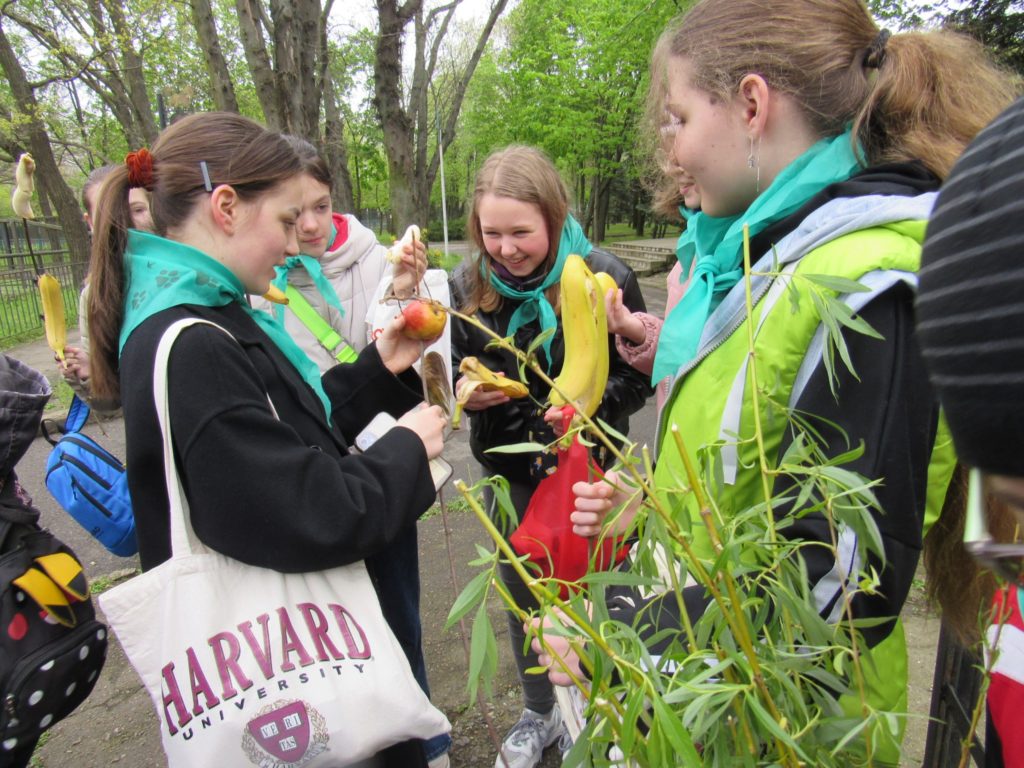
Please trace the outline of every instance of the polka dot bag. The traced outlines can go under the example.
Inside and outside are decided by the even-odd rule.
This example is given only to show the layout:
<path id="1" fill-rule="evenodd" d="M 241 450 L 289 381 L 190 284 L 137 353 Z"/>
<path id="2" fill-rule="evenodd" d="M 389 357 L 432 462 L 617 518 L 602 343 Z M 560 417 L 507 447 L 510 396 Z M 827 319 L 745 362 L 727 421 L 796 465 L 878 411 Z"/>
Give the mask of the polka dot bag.
<path id="1" fill-rule="evenodd" d="M 38 512 L 16 499 L 0 499 L 0 765 L 8 764 L 4 757 L 32 743 L 50 726 L 68 715 L 91 693 L 106 658 L 107 628 L 97 620 L 81 564 L 70 549 L 38 524 Z"/>

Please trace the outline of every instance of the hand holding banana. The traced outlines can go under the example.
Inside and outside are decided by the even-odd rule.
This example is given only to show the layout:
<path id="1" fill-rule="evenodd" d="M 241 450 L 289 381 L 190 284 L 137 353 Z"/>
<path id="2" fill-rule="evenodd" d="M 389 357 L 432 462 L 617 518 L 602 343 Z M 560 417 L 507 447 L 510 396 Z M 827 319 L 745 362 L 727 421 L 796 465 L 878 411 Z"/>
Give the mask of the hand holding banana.
<path id="1" fill-rule="evenodd" d="M 471 410 L 479 410 L 517 398 L 525 397 L 528 393 L 527 385 L 490 370 L 475 357 L 469 356 L 462 360 L 459 369 L 462 374 L 456 386 L 456 404 L 452 419 L 452 428 L 458 430 L 463 409 L 467 407 Z"/>
<path id="2" fill-rule="evenodd" d="M 416 293 L 416 288 L 422 278 L 427 266 L 426 249 L 421 239 L 421 229 L 413 223 L 406 230 L 402 238 L 396 242 L 387 252 L 386 257 L 389 262 L 395 265 L 392 288 L 396 296 L 400 298 L 406 298 Z"/>

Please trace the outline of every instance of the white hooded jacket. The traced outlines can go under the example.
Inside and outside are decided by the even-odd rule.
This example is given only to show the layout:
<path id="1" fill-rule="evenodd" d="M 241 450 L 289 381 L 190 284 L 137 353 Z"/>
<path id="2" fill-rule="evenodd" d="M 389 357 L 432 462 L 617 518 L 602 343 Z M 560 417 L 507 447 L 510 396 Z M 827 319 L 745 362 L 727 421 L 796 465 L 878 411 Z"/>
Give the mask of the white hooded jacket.
<path id="1" fill-rule="evenodd" d="M 374 233 L 349 214 L 333 213 L 333 219 L 338 235 L 320 260 L 323 275 L 334 288 L 344 309 L 344 316 L 340 315 L 335 307 L 328 303 L 304 268 L 293 268 L 288 275 L 288 284 L 299 290 L 321 317 L 325 319 L 356 351 L 361 351 L 368 343 L 372 299 L 381 281 L 391 281 L 393 268 L 386 258 L 387 248 L 378 242 Z M 290 311 L 284 307 L 285 328 L 289 334 L 323 372 L 337 364 L 337 360 L 321 346 L 311 331 Z M 272 313 L 275 306 L 261 297 L 253 297 L 253 307 Z"/>

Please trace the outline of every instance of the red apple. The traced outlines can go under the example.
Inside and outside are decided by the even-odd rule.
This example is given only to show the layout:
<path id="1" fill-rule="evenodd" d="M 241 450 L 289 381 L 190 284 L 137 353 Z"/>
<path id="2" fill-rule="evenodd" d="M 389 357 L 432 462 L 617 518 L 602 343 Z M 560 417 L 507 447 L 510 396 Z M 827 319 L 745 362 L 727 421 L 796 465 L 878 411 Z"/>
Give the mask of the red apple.
<path id="1" fill-rule="evenodd" d="M 419 340 L 431 341 L 440 336 L 445 326 L 447 315 L 442 305 L 434 301 L 419 299 L 414 299 L 403 307 L 402 312 L 405 319 L 405 325 L 402 331 L 406 337 Z"/>

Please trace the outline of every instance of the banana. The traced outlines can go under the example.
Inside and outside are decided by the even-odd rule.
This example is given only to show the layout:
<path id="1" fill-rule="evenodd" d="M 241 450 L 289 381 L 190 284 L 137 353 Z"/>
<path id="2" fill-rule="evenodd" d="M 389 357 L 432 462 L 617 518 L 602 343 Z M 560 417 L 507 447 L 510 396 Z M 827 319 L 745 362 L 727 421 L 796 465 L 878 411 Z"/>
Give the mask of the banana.
<path id="1" fill-rule="evenodd" d="M 45 330 L 48 344 L 60 360 L 64 361 L 64 349 L 66 345 L 66 326 L 62 292 L 59 282 L 53 275 L 43 274 L 38 277 L 38 286 L 41 297 Z"/>
<path id="2" fill-rule="evenodd" d="M 560 305 L 565 350 L 562 370 L 554 381 L 555 386 L 550 393 L 550 403 L 555 406 L 573 405 L 578 412 L 592 417 L 603 398 L 609 372 L 609 358 L 604 294 L 598 280 L 580 256 L 571 254 L 566 261 L 560 282 Z"/>
<path id="3" fill-rule="evenodd" d="M 263 298 L 273 303 L 285 305 L 289 304 L 289 299 L 280 289 L 273 285 L 270 285 L 266 293 L 262 295 Z"/>
<path id="4" fill-rule="evenodd" d="M 396 242 L 387 252 L 386 257 L 388 261 L 394 264 L 400 263 L 402 258 L 403 247 L 414 242 L 419 242 L 421 238 L 421 231 L 418 225 L 412 224 L 406 230 L 402 238 Z"/>
<path id="5" fill-rule="evenodd" d="M 35 162 L 29 153 L 25 153 L 20 156 L 16 170 L 16 186 L 12 194 L 12 207 L 16 215 L 24 219 L 34 219 L 34 214 L 31 205 L 31 198 L 34 191 L 33 175 L 35 168 Z"/>
<path id="6" fill-rule="evenodd" d="M 507 396 L 514 399 L 525 397 L 528 393 L 528 387 L 523 383 L 495 373 L 482 364 L 476 357 L 468 356 L 461 361 L 459 371 L 464 374 L 467 380 L 460 388 L 452 418 L 452 429 L 458 429 L 463 409 L 471 394 L 478 388 L 484 391 L 500 391 Z"/>
<path id="7" fill-rule="evenodd" d="M 614 278 L 606 272 L 598 272 L 593 276 L 596 278 L 600 291 L 601 296 L 604 297 L 609 289 L 617 289 L 618 286 Z"/>

